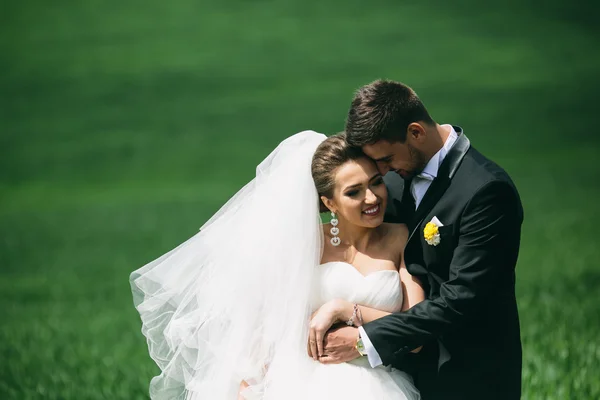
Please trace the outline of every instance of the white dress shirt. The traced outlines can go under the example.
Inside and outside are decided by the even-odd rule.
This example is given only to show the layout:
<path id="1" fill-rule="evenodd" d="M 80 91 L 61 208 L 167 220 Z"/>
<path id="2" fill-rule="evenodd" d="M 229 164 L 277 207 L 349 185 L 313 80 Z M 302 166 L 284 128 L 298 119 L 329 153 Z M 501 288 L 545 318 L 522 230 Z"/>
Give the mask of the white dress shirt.
<path id="1" fill-rule="evenodd" d="M 425 194 L 433 181 L 437 176 L 439 168 L 441 165 L 447 154 L 459 137 L 451 125 L 442 125 L 442 128 L 450 129 L 450 133 L 443 146 L 428 162 L 422 172 L 413 178 L 411 185 L 411 193 L 415 201 L 415 207 L 418 208 Z"/>
<path id="2" fill-rule="evenodd" d="M 428 162 L 422 172 L 413 178 L 411 185 L 411 193 L 415 201 L 416 208 L 418 208 L 423 198 L 434 179 L 436 178 L 440 167 L 444 159 L 458 138 L 458 135 L 451 125 L 442 125 L 441 127 L 445 129 L 450 129 L 450 133 L 443 146 Z M 382 364 L 381 358 L 366 333 L 362 326 L 358 328 L 359 334 L 362 339 L 363 343 L 370 365 L 374 368 Z"/>

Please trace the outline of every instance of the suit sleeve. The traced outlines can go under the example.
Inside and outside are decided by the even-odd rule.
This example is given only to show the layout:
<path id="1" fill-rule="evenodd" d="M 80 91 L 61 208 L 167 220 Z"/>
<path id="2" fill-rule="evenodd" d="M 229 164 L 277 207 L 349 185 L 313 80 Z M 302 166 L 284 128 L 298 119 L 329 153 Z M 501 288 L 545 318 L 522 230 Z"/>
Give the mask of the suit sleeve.
<path id="1" fill-rule="evenodd" d="M 514 272 L 520 241 L 520 229 L 523 218 L 521 204 L 516 190 L 510 183 L 497 181 L 489 183 L 477 191 L 465 208 L 460 219 L 458 243 L 453 253 L 448 280 L 441 284 L 439 297 L 419 303 L 407 311 L 393 314 L 364 325 L 365 331 L 385 364 L 389 364 L 395 359 L 402 356 L 421 345 L 432 341 L 454 328 L 467 318 L 471 318 L 484 309 L 488 299 L 504 288 L 512 288 Z"/>

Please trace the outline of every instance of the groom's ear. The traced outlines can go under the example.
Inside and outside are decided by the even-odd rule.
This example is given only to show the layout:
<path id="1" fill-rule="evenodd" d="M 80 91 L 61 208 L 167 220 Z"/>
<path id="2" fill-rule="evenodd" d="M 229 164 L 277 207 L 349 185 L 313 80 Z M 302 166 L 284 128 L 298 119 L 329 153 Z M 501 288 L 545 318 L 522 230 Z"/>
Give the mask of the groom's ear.
<path id="1" fill-rule="evenodd" d="M 412 142 L 418 142 L 420 143 L 424 141 L 426 137 L 426 131 L 424 127 L 419 123 L 417 122 L 413 122 L 408 125 L 407 130 L 407 141 L 409 140 Z"/>

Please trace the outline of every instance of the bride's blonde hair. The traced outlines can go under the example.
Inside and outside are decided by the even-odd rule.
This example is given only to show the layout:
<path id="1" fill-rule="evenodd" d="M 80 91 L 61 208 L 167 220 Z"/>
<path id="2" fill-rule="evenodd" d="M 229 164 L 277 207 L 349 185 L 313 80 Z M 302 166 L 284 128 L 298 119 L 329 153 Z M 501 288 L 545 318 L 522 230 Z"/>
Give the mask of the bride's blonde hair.
<path id="1" fill-rule="evenodd" d="M 337 169 L 348 161 L 359 159 L 366 156 L 359 147 L 353 147 L 347 143 L 345 131 L 325 139 L 317 148 L 312 159 L 311 170 L 313 179 L 319 196 L 332 197 L 335 186 L 335 174 Z M 320 199 L 320 211 L 325 212 L 330 211 Z"/>

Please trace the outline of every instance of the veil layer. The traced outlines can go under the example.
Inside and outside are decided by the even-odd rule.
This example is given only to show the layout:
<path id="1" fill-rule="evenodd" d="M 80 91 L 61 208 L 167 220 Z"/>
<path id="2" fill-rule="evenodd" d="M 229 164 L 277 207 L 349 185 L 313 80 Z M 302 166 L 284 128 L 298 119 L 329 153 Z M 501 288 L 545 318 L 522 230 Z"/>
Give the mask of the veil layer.
<path id="1" fill-rule="evenodd" d="M 176 248 L 132 273 L 130 279 L 135 305 L 142 319 L 142 332 L 146 336 L 150 354 L 162 372 L 151 381 L 150 394 L 153 399 L 235 399 L 241 379 L 251 384 L 246 393 L 249 398 L 264 398 L 274 380 L 267 367 L 282 357 L 301 358 L 294 356 L 306 352 L 307 329 L 314 270 L 320 261 L 323 240 L 319 215 L 318 197 L 310 171 L 312 157 L 317 147 L 327 137 L 312 131 L 304 131 L 284 140 L 257 168 L 256 177 L 233 197 L 201 228 L 200 232 Z"/>

